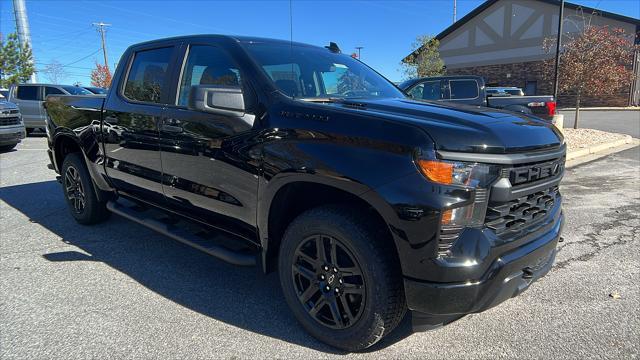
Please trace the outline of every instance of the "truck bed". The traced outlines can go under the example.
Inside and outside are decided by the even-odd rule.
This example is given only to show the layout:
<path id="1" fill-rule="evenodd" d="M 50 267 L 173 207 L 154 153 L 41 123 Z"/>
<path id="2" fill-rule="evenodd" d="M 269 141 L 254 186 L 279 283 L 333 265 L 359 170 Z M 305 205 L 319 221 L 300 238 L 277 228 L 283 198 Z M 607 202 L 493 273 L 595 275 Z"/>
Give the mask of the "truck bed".
<path id="1" fill-rule="evenodd" d="M 96 125 L 100 124 L 102 110 L 105 99 L 103 96 L 87 95 L 51 95 L 46 98 L 45 107 L 48 115 L 54 124 L 58 127 L 64 127 L 72 129 L 76 129 L 83 126 Z"/>

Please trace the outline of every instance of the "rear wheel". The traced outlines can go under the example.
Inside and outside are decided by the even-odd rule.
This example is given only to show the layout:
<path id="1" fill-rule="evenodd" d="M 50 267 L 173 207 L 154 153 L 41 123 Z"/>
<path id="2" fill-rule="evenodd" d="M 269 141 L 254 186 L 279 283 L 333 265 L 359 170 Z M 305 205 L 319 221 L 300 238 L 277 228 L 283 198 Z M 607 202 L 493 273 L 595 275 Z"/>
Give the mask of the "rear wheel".
<path id="1" fill-rule="evenodd" d="M 396 327 L 405 312 L 405 303 L 401 275 L 395 257 L 395 248 L 385 232 L 367 223 L 366 219 L 347 207 L 327 206 L 307 211 L 294 220 L 287 229 L 282 241 L 279 259 L 279 271 L 281 284 L 286 300 L 296 317 L 310 334 L 328 344 L 349 351 L 360 350 L 371 346 Z"/>
<path id="2" fill-rule="evenodd" d="M 78 223 L 85 224 L 92 224 L 100 222 L 106 219 L 110 214 L 106 207 L 106 203 L 98 200 L 92 181 L 83 159 L 79 153 L 71 153 L 64 158 L 62 169 L 62 181 L 64 194 L 68 204 L 71 214 Z"/>

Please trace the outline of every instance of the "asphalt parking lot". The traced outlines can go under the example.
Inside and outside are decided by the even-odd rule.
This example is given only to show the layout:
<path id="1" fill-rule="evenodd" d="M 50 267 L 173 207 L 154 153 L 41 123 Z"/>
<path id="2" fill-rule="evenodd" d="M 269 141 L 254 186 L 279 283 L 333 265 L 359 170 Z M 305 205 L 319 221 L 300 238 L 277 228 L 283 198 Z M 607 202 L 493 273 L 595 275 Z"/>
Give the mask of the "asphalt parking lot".
<path id="1" fill-rule="evenodd" d="M 557 261 L 551 272 L 520 296 L 484 313 L 469 316 L 433 332 L 410 334 L 407 318 L 396 332 L 366 353 L 344 354 L 322 344 L 307 335 L 290 314 L 279 289 L 277 275 L 261 276 L 257 269 L 233 267 L 114 215 L 108 222 L 90 228 L 76 224 L 69 215 L 54 173 L 47 169 L 46 141 L 41 137 L 29 137 L 14 151 L 0 156 L 0 359 L 152 358 L 327 358 L 331 357 L 420 358 L 631 358 L 640 356 L 640 154 L 638 147 L 569 169 L 561 188 L 565 198 L 566 226 Z"/>

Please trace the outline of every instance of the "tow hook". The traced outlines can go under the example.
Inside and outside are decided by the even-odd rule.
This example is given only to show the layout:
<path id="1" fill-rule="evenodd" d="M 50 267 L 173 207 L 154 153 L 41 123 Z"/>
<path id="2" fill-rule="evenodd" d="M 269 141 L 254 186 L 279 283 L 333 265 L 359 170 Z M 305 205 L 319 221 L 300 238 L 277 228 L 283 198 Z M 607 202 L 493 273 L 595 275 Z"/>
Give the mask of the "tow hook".
<path id="1" fill-rule="evenodd" d="M 534 274 L 533 269 L 529 268 L 531 267 L 527 267 L 523 269 L 522 268 L 523 276 L 522 274 L 523 279 L 532 279 Z"/>

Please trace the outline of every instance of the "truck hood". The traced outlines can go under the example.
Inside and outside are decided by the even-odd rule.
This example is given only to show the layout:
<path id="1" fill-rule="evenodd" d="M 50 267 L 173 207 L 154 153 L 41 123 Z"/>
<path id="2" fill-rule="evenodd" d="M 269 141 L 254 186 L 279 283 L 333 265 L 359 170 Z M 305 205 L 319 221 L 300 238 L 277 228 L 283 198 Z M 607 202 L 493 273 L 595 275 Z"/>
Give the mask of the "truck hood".
<path id="1" fill-rule="evenodd" d="M 18 109 L 17 105 L 11 102 L 9 102 L 3 99 L 1 99 L 0 102 L 0 110 L 11 110 Z"/>
<path id="2" fill-rule="evenodd" d="M 419 101 L 397 98 L 399 99 L 357 99 L 331 104 L 334 106 L 391 120 L 407 122 L 419 127 L 429 134 L 434 141 L 437 150 L 466 152 L 499 153 L 510 153 L 546 149 L 558 147 L 563 143 L 563 135 L 550 123 L 532 116 L 485 107 Z"/>

